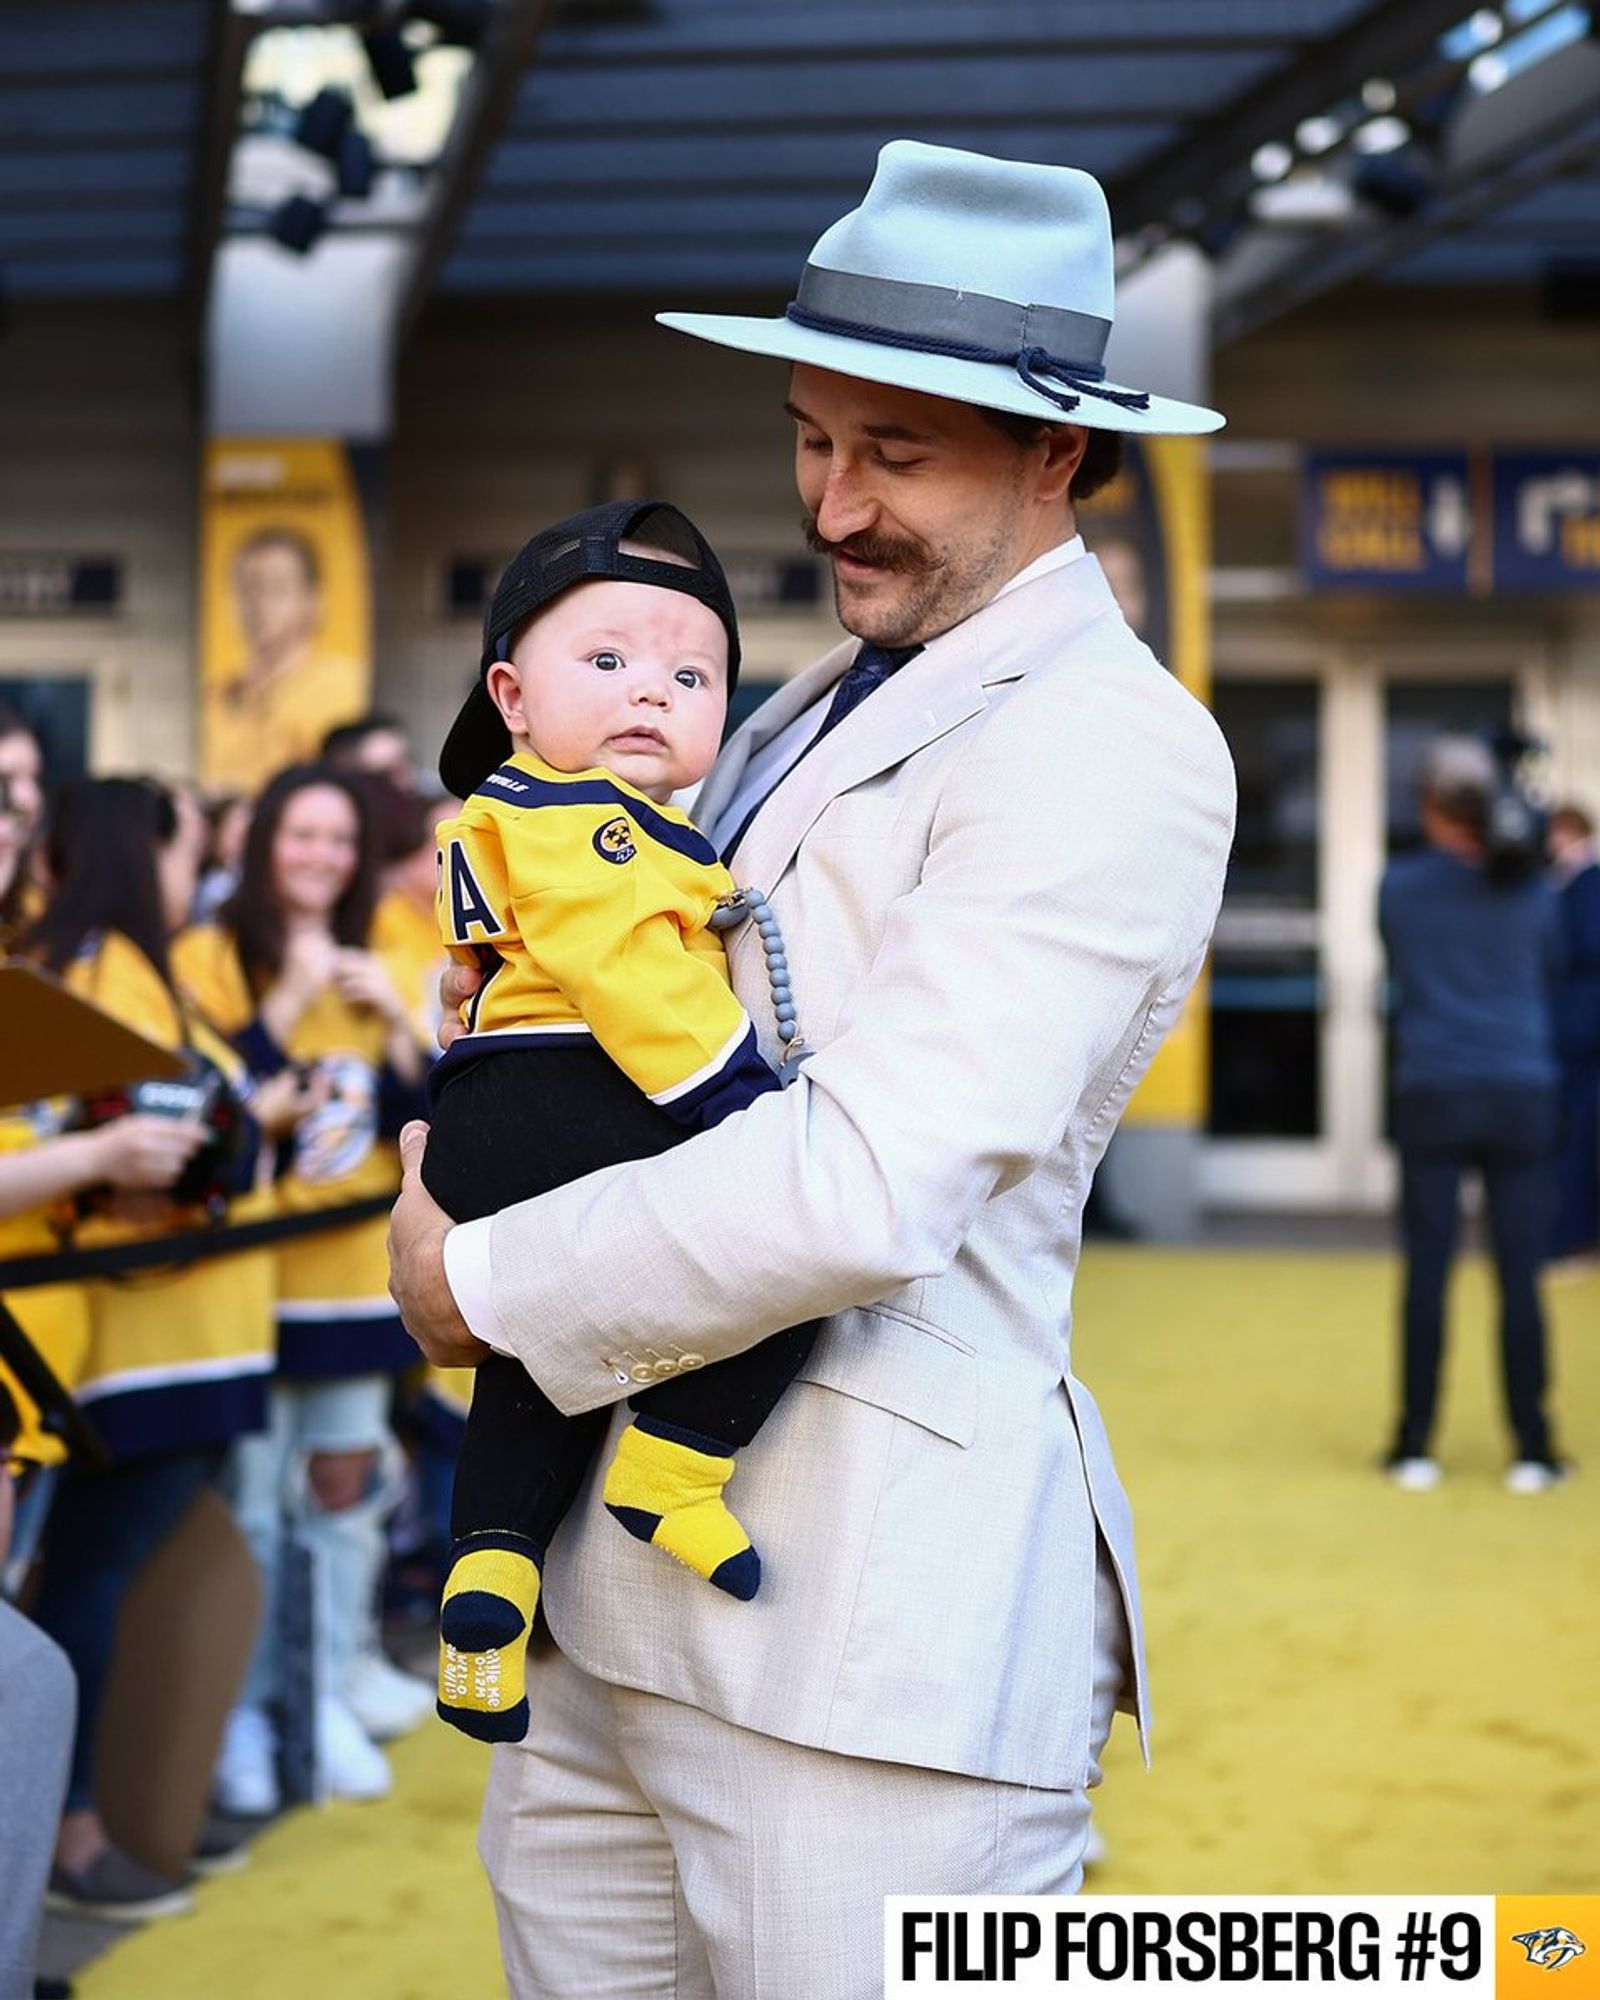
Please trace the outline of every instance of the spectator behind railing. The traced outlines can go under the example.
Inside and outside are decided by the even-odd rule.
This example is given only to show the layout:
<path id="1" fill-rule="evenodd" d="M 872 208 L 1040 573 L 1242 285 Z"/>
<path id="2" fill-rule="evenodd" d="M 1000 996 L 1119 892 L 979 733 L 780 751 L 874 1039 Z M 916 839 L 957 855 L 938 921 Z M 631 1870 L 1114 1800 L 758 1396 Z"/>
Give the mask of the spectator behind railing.
<path id="1" fill-rule="evenodd" d="M 251 1250 L 144 1277 L 135 1285 L 98 1280 L 88 1285 L 89 1337 L 77 1393 L 113 1456 L 109 1470 L 65 1469 L 45 1528 L 43 1581 L 33 1615 L 69 1656 L 78 1679 L 79 1705 L 71 1772 L 52 1874 L 52 1895 L 79 1913 L 124 1921 L 186 1908 L 184 1887 L 147 1869 L 110 1843 L 93 1785 L 95 1741 L 120 1608 L 134 1577 L 217 1471 L 225 1446 L 265 1418 L 265 1373 L 270 1363 L 272 1258 Z M 168 793 L 145 781 L 110 779 L 69 783 L 56 803 L 47 851 L 52 889 L 44 912 L 22 941 L 23 952 L 126 1025 L 167 1047 L 191 1049 L 243 1077 L 231 1051 L 182 1004 L 168 975 L 167 937 L 193 897 L 196 848 Z M 109 1213 L 88 1216 L 75 1233 L 85 1248 L 193 1226 L 204 1218 L 161 1194 L 134 1191 L 109 1198 Z M 304 1091 L 291 1079 L 253 1097 L 254 1116 L 267 1130 L 287 1130 L 306 1107 Z M 254 1144 L 237 1163 L 237 1215 L 251 1212 Z M 200 1126 L 184 1123 L 178 1167 L 204 1143 Z"/>
<path id="2" fill-rule="evenodd" d="M 346 775 L 312 764 L 283 771 L 265 790 L 249 830 L 239 886 L 213 925 L 188 932 L 174 947 L 177 976 L 196 1006 L 235 1041 L 260 1079 L 298 1069 L 319 1093 L 318 1107 L 299 1129 L 276 1191 L 283 1211 L 302 1214 L 394 1188 L 395 1156 L 381 1142 L 417 1106 L 424 1057 L 394 980 L 368 945 L 376 885 L 372 835 L 362 787 Z M 277 1358 L 267 1433 L 241 1441 L 230 1463 L 230 1494 L 274 1600 L 286 1536 L 305 1542 L 327 1586 L 319 1590 L 316 1741 L 322 1777 L 336 1796 L 376 1799 L 389 1789 L 388 1765 L 351 1706 L 351 1677 L 369 1660 L 410 1723 L 426 1712 L 424 1690 L 410 1688 L 373 1653 L 374 1606 L 385 1553 L 383 1523 L 399 1496 L 398 1453 L 388 1420 L 394 1381 L 417 1359 L 388 1295 L 385 1225 L 381 1218 L 285 1244 L 277 1257 Z M 267 1814 L 280 1804 L 277 1750 L 281 1703 L 298 1698 L 286 1685 L 275 1624 L 268 1619 L 240 1705 L 231 1717 L 216 1781 L 219 1804 L 234 1813 Z"/>

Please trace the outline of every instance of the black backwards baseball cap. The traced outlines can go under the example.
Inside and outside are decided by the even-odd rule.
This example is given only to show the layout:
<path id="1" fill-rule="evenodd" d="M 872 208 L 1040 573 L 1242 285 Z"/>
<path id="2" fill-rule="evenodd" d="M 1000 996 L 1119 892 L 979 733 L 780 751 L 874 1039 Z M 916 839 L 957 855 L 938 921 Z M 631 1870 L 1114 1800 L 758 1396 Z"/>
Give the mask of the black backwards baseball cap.
<path id="1" fill-rule="evenodd" d="M 719 617 L 728 639 L 727 685 L 732 693 L 741 657 L 736 614 L 728 582 L 714 551 L 686 516 L 669 504 L 652 499 L 611 501 L 568 517 L 531 538 L 505 568 L 486 611 L 479 684 L 467 698 L 446 738 L 439 760 L 440 777 L 450 792 L 465 799 L 512 752 L 509 732 L 485 685 L 490 666 L 506 659 L 527 621 L 575 583 L 598 579 L 647 584 L 679 592 L 702 602 Z M 625 540 L 662 551 L 660 560 L 622 550 Z"/>

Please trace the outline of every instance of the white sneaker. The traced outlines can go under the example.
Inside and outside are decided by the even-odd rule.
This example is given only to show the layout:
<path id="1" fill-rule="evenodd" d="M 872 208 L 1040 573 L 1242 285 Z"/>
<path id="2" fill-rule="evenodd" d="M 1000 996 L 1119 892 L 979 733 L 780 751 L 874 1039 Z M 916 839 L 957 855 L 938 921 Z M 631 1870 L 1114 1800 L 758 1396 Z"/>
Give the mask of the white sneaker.
<path id="1" fill-rule="evenodd" d="M 1427 1457 L 1401 1457 L 1388 1460 L 1384 1469 L 1392 1483 L 1403 1490 L 1415 1492 L 1431 1490 L 1441 1482 L 1441 1470 L 1437 1462 Z"/>
<path id="2" fill-rule="evenodd" d="M 267 1817 L 280 1811 L 281 1799 L 277 1773 L 275 1732 L 266 1711 L 258 1705 L 244 1704 L 235 1707 L 228 1716 L 213 1780 L 213 1799 L 220 1810 L 230 1815 L 249 1818 Z"/>
<path id="3" fill-rule="evenodd" d="M 1505 1489 L 1512 1494 L 1533 1495 L 1543 1493 L 1564 1482 L 1570 1475 L 1569 1467 L 1558 1461 L 1525 1460 L 1514 1463 L 1507 1471 L 1504 1481 Z"/>
<path id="4" fill-rule="evenodd" d="M 378 1650 L 356 1655 L 346 1673 L 343 1692 L 346 1703 L 367 1735 L 379 1744 L 409 1733 L 435 1714 L 436 1690 L 433 1684 L 400 1669 Z"/>
<path id="5" fill-rule="evenodd" d="M 332 1797 L 358 1801 L 374 1801 L 388 1796 L 392 1782 L 388 1760 L 370 1739 L 345 1700 L 328 1695 L 320 1700 L 317 1708 L 316 1751 L 321 1777 Z"/>

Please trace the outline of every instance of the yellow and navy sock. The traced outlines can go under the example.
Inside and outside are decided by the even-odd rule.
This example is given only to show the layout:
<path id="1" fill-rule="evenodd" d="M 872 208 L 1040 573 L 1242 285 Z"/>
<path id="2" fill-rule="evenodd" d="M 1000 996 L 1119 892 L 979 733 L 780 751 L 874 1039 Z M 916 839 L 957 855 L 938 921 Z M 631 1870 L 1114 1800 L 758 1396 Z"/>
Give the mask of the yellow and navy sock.
<path id="1" fill-rule="evenodd" d="M 543 1551 L 527 1539 L 510 1532 L 495 1531 L 467 1536 L 455 1544 L 440 1611 L 440 1659 L 437 1711 L 441 1718 L 470 1736 L 483 1741 L 519 1741 L 526 1733 L 529 1717 L 525 1688 L 526 1650 L 540 1588 Z"/>
<path id="2" fill-rule="evenodd" d="M 732 1448 L 704 1436 L 640 1414 L 621 1435 L 605 1481 L 603 1498 L 609 1510 L 632 1535 L 665 1551 L 725 1592 L 746 1601 L 759 1589 L 762 1565 L 746 1531 L 720 1497 L 736 1465 Z"/>

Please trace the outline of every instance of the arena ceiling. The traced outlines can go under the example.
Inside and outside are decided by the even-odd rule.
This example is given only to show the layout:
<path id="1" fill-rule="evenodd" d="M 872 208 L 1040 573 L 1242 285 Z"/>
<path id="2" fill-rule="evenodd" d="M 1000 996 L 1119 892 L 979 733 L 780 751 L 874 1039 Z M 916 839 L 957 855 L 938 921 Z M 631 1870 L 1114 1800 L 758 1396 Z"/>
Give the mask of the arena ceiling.
<path id="1" fill-rule="evenodd" d="M 15 299 L 187 296 L 199 313 L 219 236 L 271 227 L 271 212 L 239 164 L 247 137 L 285 147 L 292 92 L 261 85 L 261 38 L 276 27 L 362 20 L 426 44 L 453 21 L 482 17 L 481 46 L 459 59 L 432 157 L 393 139 L 375 87 L 373 191 L 323 202 L 321 229 L 408 228 L 417 239 L 411 315 L 437 294 L 781 300 L 813 239 L 865 186 L 878 146 L 896 135 L 1090 168 L 1106 183 L 1127 262 L 1176 237 L 1197 241 L 1217 260 L 1217 337 L 1231 338 L 1312 297 L 1351 283 L 1544 285 L 1592 300 L 1600 270 L 1600 32 L 1589 7 L 1542 0 L 1470 8 L 1458 0 L 813 0 L 800 7 L 694 0 L 377 0 L 365 9 L 335 0 L 0 0 L 0 284 Z"/>

